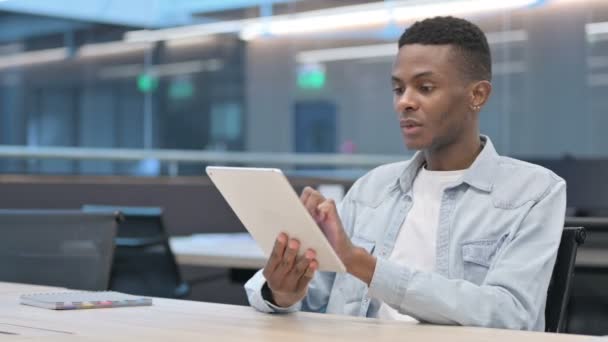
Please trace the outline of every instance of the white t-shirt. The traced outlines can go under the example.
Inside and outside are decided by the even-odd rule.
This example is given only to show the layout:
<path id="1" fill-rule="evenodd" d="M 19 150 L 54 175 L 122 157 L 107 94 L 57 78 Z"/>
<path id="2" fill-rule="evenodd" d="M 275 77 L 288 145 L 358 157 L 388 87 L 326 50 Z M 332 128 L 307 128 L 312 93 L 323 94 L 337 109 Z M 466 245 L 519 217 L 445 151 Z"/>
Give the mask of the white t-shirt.
<path id="1" fill-rule="evenodd" d="M 421 168 L 412 184 L 412 206 L 402 226 L 391 254 L 389 260 L 416 270 L 430 272 L 435 270 L 436 246 L 436 233 L 438 226 L 440 205 L 445 188 L 459 180 L 466 170 L 448 171 L 431 171 Z M 380 308 L 377 317 L 384 319 L 391 319 L 413 321 L 417 321 L 410 316 L 401 314 L 388 305 L 383 303 Z"/>

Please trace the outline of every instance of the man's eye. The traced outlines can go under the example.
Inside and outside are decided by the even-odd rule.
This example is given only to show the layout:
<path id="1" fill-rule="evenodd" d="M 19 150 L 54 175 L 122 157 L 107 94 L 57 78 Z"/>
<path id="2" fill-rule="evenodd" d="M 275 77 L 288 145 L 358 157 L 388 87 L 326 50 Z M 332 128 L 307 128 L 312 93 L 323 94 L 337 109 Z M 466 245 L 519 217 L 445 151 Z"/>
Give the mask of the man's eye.
<path id="1" fill-rule="evenodd" d="M 420 87 L 420 90 L 425 93 L 429 93 L 434 90 L 434 87 L 430 85 L 424 85 Z"/>
<path id="2" fill-rule="evenodd" d="M 394 87 L 393 89 L 393 93 L 397 95 L 399 95 L 403 94 L 403 88 L 399 87 Z"/>

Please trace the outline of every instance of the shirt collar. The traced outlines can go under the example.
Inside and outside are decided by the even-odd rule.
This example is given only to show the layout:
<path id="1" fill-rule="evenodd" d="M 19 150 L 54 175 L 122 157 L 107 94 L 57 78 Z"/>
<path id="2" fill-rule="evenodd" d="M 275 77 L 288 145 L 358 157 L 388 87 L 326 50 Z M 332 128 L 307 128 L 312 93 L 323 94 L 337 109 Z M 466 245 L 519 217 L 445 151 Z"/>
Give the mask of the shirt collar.
<path id="1" fill-rule="evenodd" d="M 476 158 L 472 165 L 466 170 L 462 178 L 463 182 L 482 191 L 491 192 L 493 187 L 493 179 L 497 165 L 497 161 L 499 156 L 494 147 L 489 137 L 482 135 L 480 138 L 483 146 L 482 150 Z M 423 153 L 418 150 L 407 165 L 398 180 L 399 186 L 404 193 L 408 193 L 411 190 L 413 182 L 420 168 L 424 165 L 425 161 Z"/>

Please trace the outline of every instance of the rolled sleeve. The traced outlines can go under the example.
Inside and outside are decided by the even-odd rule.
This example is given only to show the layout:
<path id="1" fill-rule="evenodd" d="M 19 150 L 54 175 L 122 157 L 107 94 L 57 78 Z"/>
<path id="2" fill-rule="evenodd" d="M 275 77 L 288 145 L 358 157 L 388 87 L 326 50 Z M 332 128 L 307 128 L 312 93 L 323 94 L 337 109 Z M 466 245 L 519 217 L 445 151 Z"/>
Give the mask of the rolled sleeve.
<path id="1" fill-rule="evenodd" d="M 375 270 L 369 288 L 369 292 L 370 296 L 381 300 L 386 303 L 391 303 L 395 305 L 400 305 L 406 294 L 407 288 L 412 275 L 411 271 L 406 267 L 389 261 L 385 259 L 377 258 Z"/>
<path id="2" fill-rule="evenodd" d="M 289 307 L 284 308 L 274 305 L 262 297 L 262 289 L 266 281 L 263 275 L 263 270 L 260 270 L 244 285 L 248 300 L 251 306 L 259 311 L 267 313 L 287 313 L 299 311 L 302 304 L 299 302 Z"/>

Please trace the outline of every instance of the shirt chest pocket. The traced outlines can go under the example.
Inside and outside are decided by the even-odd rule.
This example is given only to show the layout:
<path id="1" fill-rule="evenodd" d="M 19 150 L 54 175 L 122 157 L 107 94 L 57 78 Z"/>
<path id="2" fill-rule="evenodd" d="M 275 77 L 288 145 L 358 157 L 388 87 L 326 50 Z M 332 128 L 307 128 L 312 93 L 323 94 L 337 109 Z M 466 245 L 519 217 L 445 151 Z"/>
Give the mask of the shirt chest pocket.
<path id="1" fill-rule="evenodd" d="M 463 278 L 466 280 L 478 285 L 481 285 L 484 281 L 497 253 L 500 249 L 508 235 L 505 235 L 498 239 L 491 239 L 471 241 L 462 244 L 463 272 Z"/>

